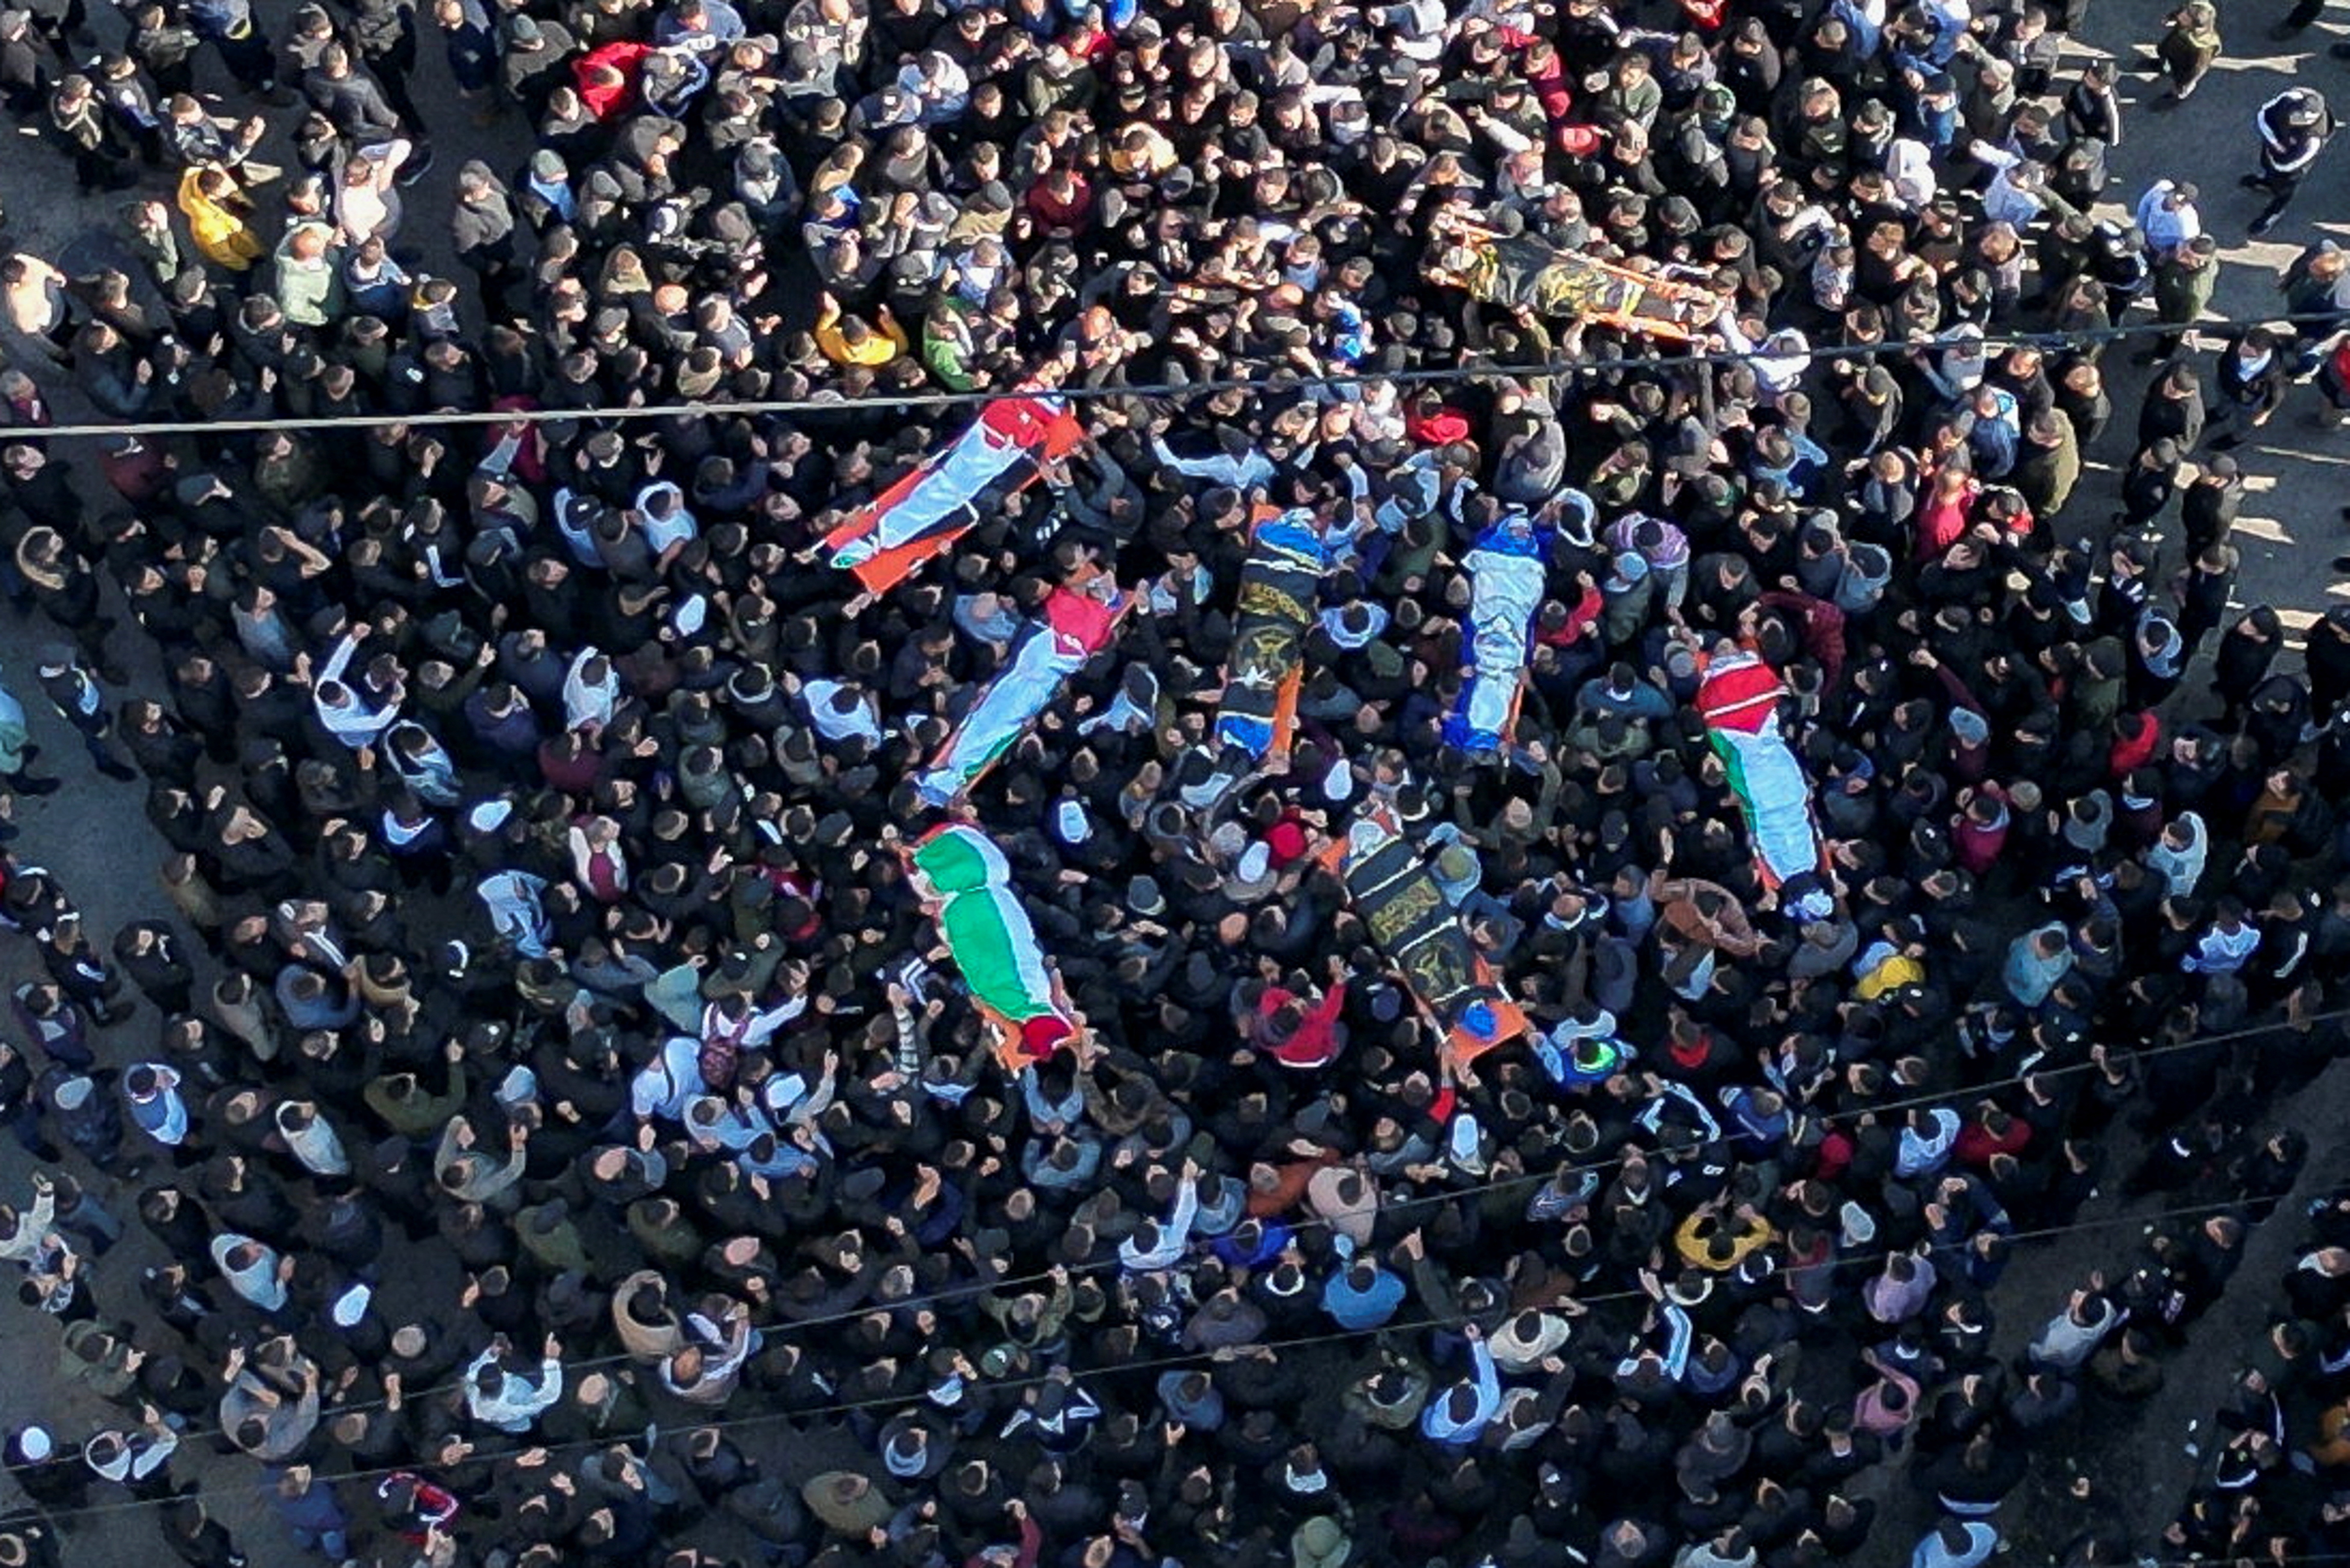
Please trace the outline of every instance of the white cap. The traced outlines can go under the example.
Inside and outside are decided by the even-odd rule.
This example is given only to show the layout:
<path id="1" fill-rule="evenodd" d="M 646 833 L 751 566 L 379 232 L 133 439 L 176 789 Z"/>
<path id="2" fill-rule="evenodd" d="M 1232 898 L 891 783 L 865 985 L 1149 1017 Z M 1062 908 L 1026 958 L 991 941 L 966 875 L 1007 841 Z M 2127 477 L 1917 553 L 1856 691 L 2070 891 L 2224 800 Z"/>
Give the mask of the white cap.
<path id="1" fill-rule="evenodd" d="M 336 1299 L 330 1309 L 330 1319 L 338 1328 L 348 1329 L 354 1327 L 364 1316 L 371 1301 L 372 1288 L 363 1282 L 353 1284 Z"/>
<path id="2" fill-rule="evenodd" d="M 494 1096 L 500 1104 L 510 1107 L 536 1101 L 538 1091 L 538 1082 L 533 1070 L 525 1064 L 516 1064 L 501 1082 Z"/>

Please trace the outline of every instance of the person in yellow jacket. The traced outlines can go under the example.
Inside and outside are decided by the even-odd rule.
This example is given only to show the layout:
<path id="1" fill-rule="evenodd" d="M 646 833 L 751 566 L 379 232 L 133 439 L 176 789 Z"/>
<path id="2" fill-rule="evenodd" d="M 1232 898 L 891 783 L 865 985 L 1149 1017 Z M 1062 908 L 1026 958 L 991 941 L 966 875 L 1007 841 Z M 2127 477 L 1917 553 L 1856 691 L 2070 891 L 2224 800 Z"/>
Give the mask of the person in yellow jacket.
<path id="1" fill-rule="evenodd" d="M 1863 951 L 1853 966 L 1857 978 L 1854 990 L 1856 999 L 1870 1002 L 1895 990 L 1924 983 L 1927 972 L 1922 961 L 1922 949 L 1914 943 L 1897 949 L 1890 941 L 1879 940 Z"/>
<path id="2" fill-rule="evenodd" d="M 197 167 L 183 171 L 178 190 L 177 204 L 189 222 L 194 244 L 208 260 L 233 271 L 243 273 L 269 252 L 247 222 L 253 206 L 228 174 L 219 169 Z"/>
<path id="3" fill-rule="evenodd" d="M 856 317 L 845 315 L 838 301 L 827 292 L 824 295 L 813 333 L 819 350 L 836 365 L 879 368 L 889 363 L 909 348 L 909 338 L 886 305 L 876 309 L 877 327 Z"/>
<path id="4" fill-rule="evenodd" d="M 1718 1202 L 1702 1207 L 1685 1219 L 1675 1231 L 1675 1249 L 1685 1265 L 1710 1272 L 1725 1272 L 1735 1268 L 1747 1255 L 1776 1239 L 1773 1228 L 1750 1206 L 1741 1203 L 1726 1220 Z"/>

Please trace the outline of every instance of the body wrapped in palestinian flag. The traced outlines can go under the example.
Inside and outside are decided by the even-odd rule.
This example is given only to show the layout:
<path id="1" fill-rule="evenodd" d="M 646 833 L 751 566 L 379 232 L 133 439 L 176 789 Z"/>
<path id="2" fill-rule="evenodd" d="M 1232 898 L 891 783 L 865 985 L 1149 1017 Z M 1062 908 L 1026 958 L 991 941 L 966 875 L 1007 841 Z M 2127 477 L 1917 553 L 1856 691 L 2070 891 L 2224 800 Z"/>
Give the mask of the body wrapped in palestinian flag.
<path id="1" fill-rule="evenodd" d="M 984 775 L 1094 656 L 1111 645 L 1132 597 L 1118 590 L 1105 573 L 1080 584 L 1055 588 L 1046 598 L 1041 618 L 1024 626 L 1003 669 L 990 681 L 931 763 L 916 779 L 917 791 L 927 804 L 943 808 L 960 800 Z"/>
<path id="2" fill-rule="evenodd" d="M 828 534 L 823 544 L 835 568 L 851 571 L 868 592 L 880 593 L 898 584 L 977 524 L 986 507 L 1002 504 L 1042 478 L 1042 462 L 1074 450 L 1083 439 L 1083 430 L 1060 399 L 1047 396 L 1015 396 L 986 403 L 978 420 L 951 445 L 933 455 Z"/>
<path id="3" fill-rule="evenodd" d="M 1526 1032 L 1529 1024 L 1522 1011 L 1503 993 L 1489 961 L 1477 950 L 1427 861 L 1382 807 L 1373 805 L 1359 813 L 1329 857 L 1347 888 L 1350 905 L 1440 1035 L 1445 1052 L 1461 1065 Z"/>
<path id="4" fill-rule="evenodd" d="M 1810 784 L 1780 730 L 1776 705 L 1785 691 L 1775 671 L 1755 652 L 1744 649 L 1700 657 L 1701 677 L 1696 701 L 1711 745 L 1721 759 L 1749 828 L 1758 868 L 1765 886 L 1774 889 L 1799 875 L 1820 871 L 1825 850 L 1813 816 Z"/>
<path id="5" fill-rule="evenodd" d="M 1254 526 L 1251 552 L 1243 569 L 1215 732 L 1221 746 L 1243 753 L 1253 763 L 1280 765 L 1287 761 L 1303 671 L 1305 636 L 1315 621 L 1321 584 L 1329 564 L 1316 523 L 1310 511 L 1261 514 Z"/>
<path id="6" fill-rule="evenodd" d="M 1047 966 L 1032 925 L 1011 886 L 1010 867 L 999 848 L 975 826 L 956 823 L 936 830 L 917 843 L 908 857 L 915 886 L 931 914 L 977 1007 L 994 1033 L 996 1055 L 1009 1072 L 1016 1072 L 1079 1040 L 1083 1027 Z"/>
<path id="7" fill-rule="evenodd" d="M 1525 681 L 1532 625 L 1544 597 L 1546 576 L 1544 533 L 1527 514 L 1513 511 L 1494 521 L 1480 536 L 1464 561 L 1471 575 L 1468 677 L 1442 729 L 1445 742 L 1472 755 L 1489 755 L 1503 749 L 1511 741 Z"/>

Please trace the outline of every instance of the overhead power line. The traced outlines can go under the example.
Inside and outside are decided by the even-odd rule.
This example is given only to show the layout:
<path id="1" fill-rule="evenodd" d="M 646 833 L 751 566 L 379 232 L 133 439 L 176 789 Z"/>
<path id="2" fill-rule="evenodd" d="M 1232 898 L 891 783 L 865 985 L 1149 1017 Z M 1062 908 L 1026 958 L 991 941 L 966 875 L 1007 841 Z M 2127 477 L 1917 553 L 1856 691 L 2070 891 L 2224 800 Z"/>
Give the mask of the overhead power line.
<path id="1" fill-rule="evenodd" d="M 977 391 L 925 391 L 851 399 L 836 396 L 606 406 L 579 409 L 454 410 L 419 413 L 73 423 L 0 428 L 0 442 L 293 431 L 306 433 L 374 430 L 392 426 L 510 425 L 834 413 L 868 409 L 901 410 L 975 406 L 1024 393 L 1022 388 Z M 1598 360 L 1587 356 L 1523 363 L 1484 362 L 1383 372 L 1362 370 L 1254 375 L 1197 381 L 1026 389 L 1079 402 L 1124 398 L 1190 400 L 1225 393 L 1333 389 L 1380 382 L 1409 387 L 1496 379 L 1534 379 L 1576 376 L 1596 369 L 1627 371 L 1748 363 L 1756 359 L 1882 358 L 1947 348 L 1950 340 L 1939 337 L 1925 342 L 1835 343 L 1780 350 L 1715 349 Z M 2147 319 L 2104 327 L 2053 331 L 1986 331 L 1981 339 L 1987 350 L 2028 347 L 2054 349 L 2202 329 L 2235 332 L 2262 327 L 2341 328 L 2344 317 L 2323 313 L 2182 324 Z"/>
<path id="2" fill-rule="evenodd" d="M 1091 1377 L 1128 1376 L 1212 1363 L 1253 1350 L 1281 1352 L 1457 1326 L 1477 1315 L 1455 1311 L 1359 1329 L 1337 1328 L 1226 1349 L 1180 1351 L 1067 1374 L 1072 1384 Z M 911 1408 L 930 1402 L 928 1392 L 913 1392 L 739 1414 L 676 1427 L 677 1432 L 727 1431 L 869 1411 Z M 2010 1244 L 2148 1224 L 2160 1220 L 2224 1214 L 2246 1206 L 2239 1200 L 2204 1202 L 2001 1233 Z M 1833 1258 L 1821 1264 L 1783 1264 L 1772 1272 L 1784 1278 L 1817 1266 L 1838 1272 L 1866 1265 L 1880 1266 L 1894 1257 L 1962 1253 L 1971 1246 L 1971 1240 L 1878 1250 Z M 631 1434 L 607 1434 L 563 1442 L 527 1442 L 497 1452 L 470 1452 L 459 1462 L 505 1463 L 533 1453 L 549 1455 L 629 1445 Z M 136 1511 L 209 1493 L 202 1485 L 172 1498 L 130 1498 L 43 1511 L 51 1521 Z M 412 1461 L 318 1476 L 329 1487 L 405 1472 L 431 1473 L 442 1468 L 426 1461 Z M 1654 1299 L 1647 1289 L 1627 1288 L 1584 1296 L 1562 1293 L 1546 1305 L 1581 1308 Z M 1046 1372 L 985 1382 L 989 1391 L 1017 1391 L 1053 1381 L 1057 1373 Z M 2350 1195 L 2350 1183 L 2314 1195 L 2323 1199 Z M 202 1434 L 178 1434 L 182 1444 Z"/>
<path id="3" fill-rule="evenodd" d="M 1015 1289 L 1053 1280 L 1052 1270 L 1024 1276 L 969 1282 L 880 1306 L 875 1304 L 762 1328 L 769 1337 L 847 1321 L 877 1310 L 910 1310 L 978 1293 Z M 1472 1198 L 1480 1193 L 1619 1168 L 1627 1158 L 1618 1156 L 1561 1168 L 1557 1172 L 1517 1173 L 1383 1202 L 1379 1210 L 1388 1212 Z M 1824 1116 L 1829 1124 L 1864 1114 L 1883 1116 L 1965 1095 L 1979 1096 L 2035 1078 L 2053 1078 L 2095 1068 L 2095 1062 L 2084 1059 L 1981 1083 L 1925 1093 L 1877 1106 Z M 2001 1234 L 2009 1244 L 2168 1219 L 2221 1212 L 2241 1206 L 2233 1200 L 2117 1215 Z M 695 1425 L 724 1429 L 920 1403 L 925 1396 L 895 1396 L 777 1412 L 741 1415 Z M 2138 1060 L 2227 1044 L 2295 1026 L 2294 1021 L 2279 1020 L 2143 1048 L 2127 1054 Z M 1271 1348 L 1290 1348 L 1446 1324 L 1431 1319 L 1425 1323 L 1389 1324 L 1378 1330 L 1329 1332 L 1276 1343 Z M 638 1360 L 623 1353 L 566 1361 L 566 1377 Z M 389 1401 L 380 1397 L 339 1403 L 321 1409 L 320 1419 L 381 1407 Z M 1131 1371 L 1198 1363 L 1213 1354 L 1197 1352 L 1104 1371 Z M 112 1512 L 154 1506 L 146 1500 L 130 1499 L 61 1511 L 68 1514 Z M 401 1393 L 405 1404 L 462 1390 L 462 1378 Z M 1638 1298 L 1643 1292 L 1621 1290 L 1586 1297 L 1563 1298 L 1586 1307 Z M 1071 1279 L 1121 1268 L 1115 1255 L 1066 1269 Z M 1829 1265 L 1838 1270 L 1884 1260 L 1907 1248 L 1835 1258 Z M 327 1478 L 332 1481 L 357 1480 L 424 1467 L 412 1463 Z M 2312 1027 L 2350 1019 L 2350 1007 L 2312 1014 L 2298 1023 Z M 217 1428 L 191 1428 L 177 1433 L 182 1444 L 225 1435 Z M 567 1444 L 537 1445 L 554 1452 L 610 1444 L 609 1437 Z M 1326 1228 L 1333 1220 L 1310 1214 L 1293 1221 L 1292 1230 Z M 1034 1376 L 991 1383 L 990 1387 L 1021 1388 L 1044 1380 Z M 1187 1252 L 1210 1247 L 1217 1238 L 1193 1237 Z M 1934 1251 L 1961 1251 L 1968 1243 L 1936 1243 Z M 0 1474 L 37 1467 L 0 1465 Z M 2349 1185 L 2324 1196 L 2350 1195 Z"/>
<path id="4" fill-rule="evenodd" d="M 1054 1270 L 996 1279 L 972 1280 L 885 1303 L 868 1303 L 846 1310 L 761 1326 L 770 1340 L 860 1318 L 877 1310 L 912 1311 L 981 1295 L 1047 1284 L 1056 1277 Z M 1627 1155 L 1616 1155 L 1539 1171 L 1519 1171 L 1420 1193 L 1382 1199 L 1378 1211 L 1389 1214 L 1463 1200 L 1488 1192 L 1538 1186 L 1551 1180 L 1611 1172 L 1628 1163 Z M 1867 1115 L 1884 1118 L 1951 1099 L 1980 1097 L 2035 1080 L 2052 1080 L 2095 1069 L 2097 1062 L 2085 1059 L 2037 1067 L 2010 1076 L 1924 1092 L 1846 1111 L 1824 1113 L 1816 1119 L 1829 1126 Z M 2125 1054 L 2134 1062 L 2190 1050 L 2209 1048 L 2300 1026 L 2314 1028 L 2350 1019 L 2350 1007 L 2310 1014 L 2298 1022 L 2282 1019 L 2131 1050 Z M 637 1362 L 635 1355 L 626 1352 L 564 1360 L 566 1377 Z M 1072 1280 L 1120 1270 L 1123 1262 L 1114 1253 L 1057 1271 Z M 400 1392 L 405 1404 L 461 1391 L 465 1384 L 461 1377 Z M 384 1407 L 390 1400 L 378 1397 L 324 1406 L 320 1418 Z M 1329 1229 L 1336 1221 L 1318 1214 L 1306 1214 L 1286 1222 L 1293 1231 Z M 222 1428 L 206 1427 L 181 1431 L 182 1442 L 225 1436 Z M 1186 1248 L 1187 1256 L 1210 1250 L 1221 1237 L 1193 1235 Z M 26 1467 L 0 1464 L 0 1473 Z"/>

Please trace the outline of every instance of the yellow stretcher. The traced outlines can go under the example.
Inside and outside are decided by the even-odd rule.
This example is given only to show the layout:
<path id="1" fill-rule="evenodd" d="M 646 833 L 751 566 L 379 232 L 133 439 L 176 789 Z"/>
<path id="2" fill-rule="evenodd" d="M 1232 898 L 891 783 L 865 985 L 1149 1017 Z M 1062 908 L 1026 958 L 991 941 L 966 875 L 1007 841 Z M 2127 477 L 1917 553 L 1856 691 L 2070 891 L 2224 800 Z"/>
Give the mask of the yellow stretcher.
<path id="1" fill-rule="evenodd" d="M 1480 300 L 1540 315 L 1563 316 L 1652 337 L 1685 343 L 1709 328 L 1726 304 L 1703 273 L 1684 266 L 1648 272 L 1557 249 L 1532 236 L 1498 234 L 1450 207 L 1437 213 L 1422 270 L 1432 282 L 1466 290 Z"/>

